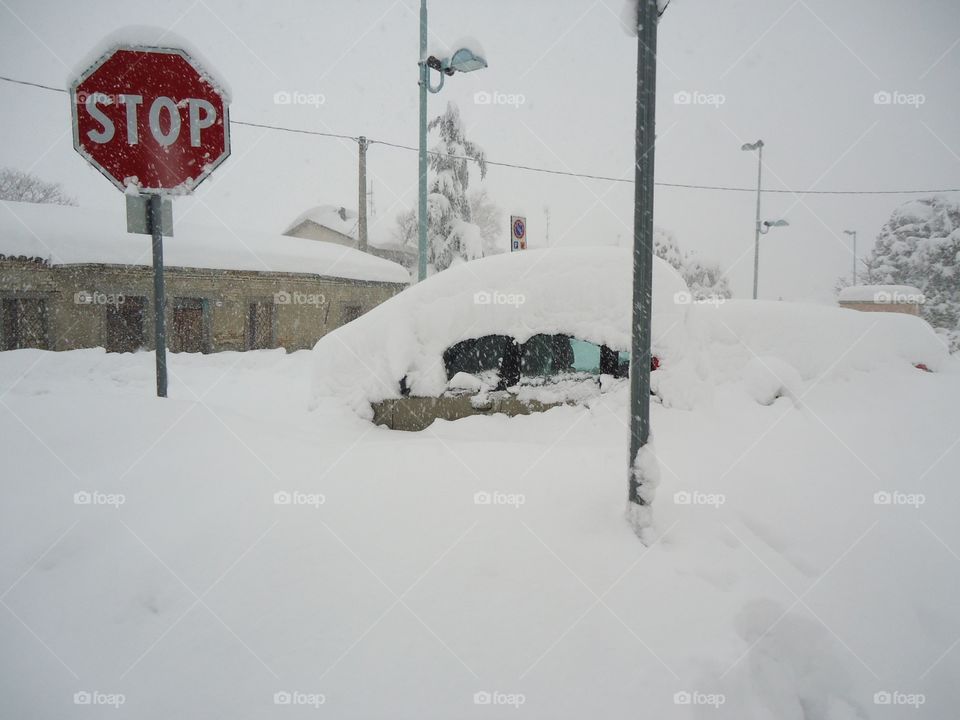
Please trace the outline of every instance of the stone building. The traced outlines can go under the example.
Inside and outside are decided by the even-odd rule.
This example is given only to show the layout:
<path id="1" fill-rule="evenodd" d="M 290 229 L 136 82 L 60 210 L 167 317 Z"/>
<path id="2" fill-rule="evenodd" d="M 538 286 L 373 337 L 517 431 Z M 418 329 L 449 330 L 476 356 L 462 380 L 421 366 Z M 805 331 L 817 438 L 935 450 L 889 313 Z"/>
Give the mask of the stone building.
<path id="1" fill-rule="evenodd" d="M 841 307 L 868 312 L 890 312 L 920 315 L 920 307 L 924 301 L 924 296 L 920 290 L 912 286 L 896 285 L 861 285 L 844 288 L 838 296 L 838 302 Z"/>
<path id="2" fill-rule="evenodd" d="M 328 242 L 234 232 L 226 228 L 205 227 L 183 223 L 175 225 L 175 237 L 164 239 L 167 347 L 174 352 L 209 352 L 283 347 L 289 350 L 309 348 L 326 333 L 353 319 L 407 287 L 409 275 L 403 266 Z M 101 346 L 112 352 L 153 348 L 152 274 L 150 237 L 126 233 L 122 208 L 113 216 L 70 207 L 4 202 L 0 212 L 0 349 L 31 347 L 59 350 Z"/>
<path id="3" fill-rule="evenodd" d="M 347 247 L 358 248 L 358 214 L 351 209 L 330 205 L 321 205 L 309 209 L 294 220 L 284 231 L 284 235 L 339 244 Z M 368 243 L 366 252 L 373 255 L 398 263 L 409 269 L 416 265 L 417 259 L 415 251 L 392 240 L 387 225 L 372 218 L 368 223 Z"/>

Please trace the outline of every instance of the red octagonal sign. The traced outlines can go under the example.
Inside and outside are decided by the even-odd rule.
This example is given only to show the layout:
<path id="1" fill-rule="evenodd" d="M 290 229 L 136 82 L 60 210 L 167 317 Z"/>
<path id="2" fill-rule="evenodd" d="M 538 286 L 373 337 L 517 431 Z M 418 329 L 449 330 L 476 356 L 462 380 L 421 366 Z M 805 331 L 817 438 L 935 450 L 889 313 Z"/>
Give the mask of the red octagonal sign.
<path id="1" fill-rule="evenodd" d="M 230 155 L 228 102 L 222 89 L 181 49 L 138 47 L 120 47 L 103 56 L 71 86 L 74 148 L 122 191 L 132 184 L 142 191 L 166 194 L 187 194 Z"/>

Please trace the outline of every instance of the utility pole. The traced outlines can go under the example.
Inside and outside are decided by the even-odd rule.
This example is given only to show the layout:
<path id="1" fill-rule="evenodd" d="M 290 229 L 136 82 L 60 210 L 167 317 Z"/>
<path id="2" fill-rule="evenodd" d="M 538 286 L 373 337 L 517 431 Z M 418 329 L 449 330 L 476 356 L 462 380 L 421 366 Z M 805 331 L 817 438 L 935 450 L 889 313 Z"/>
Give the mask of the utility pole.
<path id="1" fill-rule="evenodd" d="M 358 137 L 359 153 L 359 180 L 358 184 L 359 188 L 358 207 L 358 249 L 363 252 L 366 252 L 368 248 L 367 225 L 367 204 L 366 155 L 369 142 L 365 136 Z"/>
<path id="2" fill-rule="evenodd" d="M 644 480 L 637 462 L 640 451 L 648 442 L 650 430 L 651 313 L 653 250 L 654 161 L 655 138 L 657 25 L 659 16 L 657 0 L 638 0 L 638 38 L 636 116 L 634 237 L 633 250 L 633 296 L 630 386 L 630 441 L 628 506 L 631 517 L 636 517 L 641 506 L 648 504 L 640 490 Z"/>
<path id="3" fill-rule="evenodd" d="M 852 285 L 857 285 L 857 230 L 844 230 L 844 234 L 850 235 L 853 239 L 853 254 L 852 277 Z"/>

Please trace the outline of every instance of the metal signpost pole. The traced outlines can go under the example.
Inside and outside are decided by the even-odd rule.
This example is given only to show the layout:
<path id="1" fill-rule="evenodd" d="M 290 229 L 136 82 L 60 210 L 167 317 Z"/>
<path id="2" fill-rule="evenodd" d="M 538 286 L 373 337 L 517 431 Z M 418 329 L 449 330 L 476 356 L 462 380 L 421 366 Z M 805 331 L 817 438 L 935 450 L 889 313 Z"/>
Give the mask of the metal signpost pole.
<path id="1" fill-rule="evenodd" d="M 152 247 L 154 279 L 154 331 L 156 362 L 156 371 L 157 397 L 167 397 L 167 376 L 165 326 L 165 296 L 163 254 L 163 239 L 162 196 L 158 194 L 150 194 L 147 208 L 148 228 L 152 238 Z"/>
<path id="2" fill-rule="evenodd" d="M 426 280 L 427 270 L 427 177 L 427 100 L 429 69 L 427 65 L 427 9 L 426 0 L 421 0 L 420 17 L 420 52 L 419 67 L 420 71 L 419 94 L 419 183 L 418 206 L 418 281 Z"/>
<path id="3" fill-rule="evenodd" d="M 630 390 L 631 404 L 630 437 L 629 502 L 638 505 L 646 504 L 640 494 L 641 479 L 636 463 L 640 449 L 648 442 L 650 431 L 651 300 L 652 294 L 654 173 L 657 32 L 658 8 L 656 0 L 638 0 L 638 41 L 635 160 L 635 198 L 633 264 L 633 295 Z"/>

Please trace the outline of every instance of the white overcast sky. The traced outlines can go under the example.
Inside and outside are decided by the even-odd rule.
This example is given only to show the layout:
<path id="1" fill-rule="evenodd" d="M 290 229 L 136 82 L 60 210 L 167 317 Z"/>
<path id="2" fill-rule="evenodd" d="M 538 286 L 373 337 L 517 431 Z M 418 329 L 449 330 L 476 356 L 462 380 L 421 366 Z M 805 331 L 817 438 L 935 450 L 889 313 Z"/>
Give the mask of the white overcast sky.
<path id="1" fill-rule="evenodd" d="M 756 180 L 756 157 L 739 149 L 747 141 L 764 138 L 767 187 L 801 189 L 960 188 L 960 2 L 950 0 L 674 0 L 659 25 L 657 181 L 753 187 Z M 0 4 L 0 74 L 62 87 L 103 37 L 124 26 L 147 25 L 171 31 L 199 49 L 233 90 L 232 118 L 417 145 L 418 0 L 224 0 L 104 1 L 2 0 Z M 441 94 L 429 97 L 432 116 L 448 101 L 458 102 L 471 136 L 494 160 L 632 178 L 636 41 L 621 29 L 621 0 L 433 0 L 430 5 L 431 48 L 472 36 L 483 46 L 490 68 L 450 79 Z M 356 146 L 354 142 L 233 127 L 233 157 L 191 197 L 175 201 L 175 216 L 184 221 L 227 224 L 276 233 L 305 208 L 318 202 L 356 206 Z M 850 270 L 848 228 L 859 230 L 861 248 L 867 247 L 902 196 L 860 197 L 764 196 L 764 218 L 787 217 L 791 227 L 773 231 L 761 241 L 760 297 L 827 298 L 837 276 Z M 532 247 L 544 245 L 544 206 L 551 208 L 551 245 L 629 243 L 632 232 L 632 186 L 491 168 L 485 183 L 504 211 L 528 215 Z M 65 96 L 0 82 L 0 165 L 15 166 L 63 183 L 83 206 L 105 209 L 122 222 L 120 194 L 71 149 L 69 104 Z M 754 195 L 657 188 L 655 224 L 676 233 L 682 247 L 726 266 L 736 295 L 749 295 L 752 273 Z M 379 223 L 392 223 L 396 212 L 415 203 L 416 153 L 374 145 L 368 155 Z M 277 91 L 316 93 L 326 101 L 319 107 L 274 104 Z M 924 95 L 923 105 L 876 105 L 873 96 L 882 91 Z M 475 104 L 479 90 L 524 96 L 521 106 Z M 723 96 L 721 106 L 676 104 L 674 94 L 685 91 Z"/>

